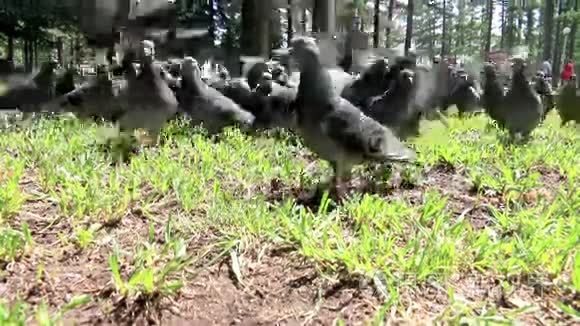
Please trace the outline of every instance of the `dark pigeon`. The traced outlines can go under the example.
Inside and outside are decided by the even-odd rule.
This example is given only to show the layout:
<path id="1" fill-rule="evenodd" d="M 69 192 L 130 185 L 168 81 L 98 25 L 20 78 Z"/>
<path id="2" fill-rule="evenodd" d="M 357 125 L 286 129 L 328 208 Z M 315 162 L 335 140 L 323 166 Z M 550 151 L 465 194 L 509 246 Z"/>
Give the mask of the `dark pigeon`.
<path id="1" fill-rule="evenodd" d="M 74 79 L 77 74 L 77 70 L 72 67 L 66 68 L 63 74 L 57 77 L 55 88 L 55 95 L 60 96 L 66 94 L 72 91 L 76 88 L 75 85 Z"/>
<path id="2" fill-rule="evenodd" d="M 206 85 L 201 79 L 201 72 L 196 60 L 190 57 L 184 59 L 182 66 L 182 87 L 180 91 L 181 105 L 184 111 L 192 118 L 193 122 L 197 124 L 201 123 L 211 135 L 219 133 L 227 126 L 238 125 L 244 129 L 251 127 L 255 119 L 254 115 L 242 108 L 232 100 L 216 90 Z"/>
<path id="3" fill-rule="evenodd" d="M 297 116 L 297 130 L 306 145 L 323 159 L 329 161 L 334 168 L 336 187 L 340 186 L 344 178 L 349 176 L 353 166 L 360 164 L 368 160 L 384 162 L 393 161 L 407 161 L 414 160 L 416 155 L 413 151 L 404 146 L 389 129 L 364 114 L 348 101 L 340 97 L 334 89 L 329 72 L 321 65 L 319 57 L 320 53 L 314 39 L 301 37 L 292 41 L 292 54 L 300 65 L 301 77 L 295 104 Z"/>
<path id="4" fill-rule="evenodd" d="M 449 78 L 450 85 L 449 86 L 450 91 L 448 95 L 444 100 L 442 110 L 446 111 L 449 106 L 454 105 L 456 106 L 460 117 L 467 113 L 472 113 L 477 111 L 480 103 L 480 95 L 477 89 L 478 89 L 474 79 L 464 72 L 459 72 Z"/>
<path id="5" fill-rule="evenodd" d="M 493 120 L 497 123 L 500 128 L 505 128 L 505 98 L 504 87 L 497 77 L 497 73 L 495 67 L 491 64 L 484 65 L 484 87 L 482 99 L 482 104 L 486 112 L 490 117 Z"/>
<path id="6" fill-rule="evenodd" d="M 383 95 L 374 98 L 368 106 L 370 108 L 362 110 L 365 114 L 392 130 L 398 138 L 403 139 L 413 136 L 417 136 L 419 132 L 419 120 L 420 116 L 412 102 L 414 94 L 413 86 L 414 72 L 406 69 L 399 72 L 389 89 Z"/>
<path id="7" fill-rule="evenodd" d="M 283 86 L 273 81 L 265 81 L 257 87 L 255 94 L 263 99 L 264 106 L 261 119 L 263 124 L 262 127 L 267 128 L 273 128 L 277 127 L 289 129 L 293 129 L 295 125 L 296 116 L 293 108 L 293 104 L 297 96 L 298 92 L 297 88 Z"/>
<path id="8" fill-rule="evenodd" d="M 246 78 L 248 84 L 252 90 L 256 88 L 259 82 L 263 77 L 264 73 L 269 71 L 268 65 L 264 61 L 250 62 L 246 64 L 250 65 L 244 77 Z"/>
<path id="9" fill-rule="evenodd" d="M 7 109 L 12 109 L 16 108 L 25 113 L 40 112 L 40 105 L 49 102 L 54 96 L 55 70 L 57 66 L 56 61 L 50 61 L 43 64 L 39 72 L 32 77 L 29 75 L 15 74 L 11 74 L 2 78 L 3 89 L 0 95 L 0 108 Z"/>
<path id="10" fill-rule="evenodd" d="M 356 80 L 351 84 L 346 86 L 340 95 L 359 108 L 365 108 L 371 98 L 380 95 L 389 88 L 389 81 L 385 78 L 389 69 L 388 68 L 384 59 L 377 60 L 362 73 L 360 78 Z"/>
<path id="11" fill-rule="evenodd" d="M 580 122 L 580 89 L 577 88 L 575 75 L 571 80 L 565 83 L 560 90 L 557 107 L 561 120 L 562 127 L 570 121 Z"/>
<path id="12" fill-rule="evenodd" d="M 63 111 L 74 113 L 78 118 L 85 119 L 103 120 L 111 122 L 115 122 L 127 111 L 126 94 L 127 82 L 123 80 L 114 81 L 109 78 L 109 71 L 107 65 L 99 65 L 97 68 L 97 74 L 95 79 L 85 82 L 77 88 L 59 97 L 47 105 L 50 111 L 58 112 Z"/>
<path id="13" fill-rule="evenodd" d="M 541 121 L 543 116 L 543 109 L 541 100 L 524 75 L 526 66 L 522 59 L 514 59 L 512 85 L 505 98 L 505 107 L 504 107 L 506 127 L 512 137 L 519 135 L 526 139 Z"/>

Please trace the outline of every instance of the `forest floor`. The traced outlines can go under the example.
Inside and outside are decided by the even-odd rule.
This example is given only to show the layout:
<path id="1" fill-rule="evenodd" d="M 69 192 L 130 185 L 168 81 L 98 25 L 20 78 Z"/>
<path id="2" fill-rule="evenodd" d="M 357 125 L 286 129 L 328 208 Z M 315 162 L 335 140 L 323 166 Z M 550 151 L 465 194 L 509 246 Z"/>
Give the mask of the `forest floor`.
<path id="1" fill-rule="evenodd" d="M 100 126 L 66 119 L 42 119 L 25 129 L 13 128 L 0 131 L 0 324 L 161 324 L 165 325 L 268 324 L 388 324 L 477 323 L 572 324 L 580 322 L 580 144 L 577 126 L 560 127 L 558 117 L 553 113 L 527 144 L 513 145 L 482 116 L 461 120 L 451 117 L 449 130 L 435 122 L 425 122 L 423 135 L 409 144 L 419 152 L 417 164 L 358 168 L 351 182 L 349 195 L 341 201 L 323 191 L 332 170 L 288 134 L 249 136 L 232 129 L 216 140 L 174 122 L 165 129 L 163 145 L 142 150 L 127 163 L 116 163 L 96 142 Z"/>

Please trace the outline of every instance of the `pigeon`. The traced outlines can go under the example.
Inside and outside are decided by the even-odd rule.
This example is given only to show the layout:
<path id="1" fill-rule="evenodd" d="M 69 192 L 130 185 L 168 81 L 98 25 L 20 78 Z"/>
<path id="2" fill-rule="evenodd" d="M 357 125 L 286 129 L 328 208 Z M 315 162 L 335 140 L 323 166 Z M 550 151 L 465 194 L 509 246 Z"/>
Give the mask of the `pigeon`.
<path id="1" fill-rule="evenodd" d="M 297 97 L 294 103 L 297 115 L 297 131 L 304 141 L 305 145 L 333 166 L 335 177 L 335 186 L 339 189 L 344 177 L 349 177 L 353 166 L 360 164 L 368 160 L 383 162 L 396 161 L 413 161 L 416 157 L 415 152 L 404 145 L 398 140 L 391 130 L 367 116 L 345 99 L 341 98 L 332 86 L 330 74 L 321 64 L 319 59 L 320 51 L 313 38 L 301 37 L 292 41 L 291 54 L 298 63 L 301 74 Z"/>
<path id="2" fill-rule="evenodd" d="M 153 64 L 153 59 L 155 51 L 153 42 L 148 40 L 143 40 L 141 45 L 139 58 L 141 62 L 141 70 L 138 76 L 127 60 L 123 63 L 126 67 L 127 91 L 127 101 L 128 109 L 119 120 L 119 126 L 122 131 L 131 131 L 142 128 L 148 130 L 151 138 L 156 139 L 161 129 L 165 123 L 177 113 L 178 105 L 177 99 L 167 84 L 161 77 L 160 68 Z"/>
<path id="3" fill-rule="evenodd" d="M 289 85 L 289 77 L 283 65 L 278 65 L 273 69 L 272 70 L 272 79 L 278 84 L 282 86 L 287 86 L 291 86 L 291 84 Z"/>
<path id="4" fill-rule="evenodd" d="M 262 103 L 264 103 L 262 115 L 263 128 L 273 128 L 277 127 L 289 129 L 293 129 L 295 125 L 295 113 L 293 109 L 293 103 L 297 96 L 298 92 L 297 88 L 283 86 L 271 80 L 269 81 L 265 81 L 258 86 L 255 92 L 256 96 L 260 96 L 263 97 Z"/>
<path id="5" fill-rule="evenodd" d="M 552 92 L 552 88 L 550 84 L 546 79 L 543 71 L 539 70 L 534 78 L 534 88 L 536 92 L 542 99 L 544 112 L 543 115 L 543 119 L 545 119 L 548 113 L 553 109 L 555 105 L 553 96 Z"/>
<path id="6" fill-rule="evenodd" d="M 229 74 L 226 69 L 221 69 L 221 70 L 218 74 L 216 79 L 212 80 L 209 85 L 213 88 L 221 92 L 223 92 L 223 91 L 227 85 L 229 78 Z"/>
<path id="7" fill-rule="evenodd" d="M 576 85 L 576 77 L 575 76 L 565 83 L 560 90 L 557 107 L 561 120 L 561 125 L 563 126 L 570 121 L 575 121 L 577 124 L 580 120 L 580 93 Z"/>
<path id="8" fill-rule="evenodd" d="M 196 60 L 191 57 L 185 57 L 182 66 L 182 86 L 180 93 L 181 105 L 184 111 L 191 117 L 193 122 L 197 124 L 201 123 L 210 134 L 216 134 L 221 132 L 225 127 L 237 124 L 244 129 L 250 128 L 254 122 L 255 116 L 242 108 L 232 100 L 216 90 L 206 85 L 201 79 L 201 72 Z"/>
<path id="9" fill-rule="evenodd" d="M 126 97 L 124 92 L 127 87 L 127 82 L 123 80 L 113 82 L 109 77 L 109 68 L 105 65 L 99 65 L 97 68 L 97 74 L 95 79 L 84 83 L 77 88 L 58 97 L 46 105 L 49 111 L 56 112 L 68 111 L 74 113 L 77 117 L 82 119 L 91 118 L 96 120 L 101 119 L 106 121 L 115 122 L 124 114 L 127 109 Z"/>
<path id="10" fill-rule="evenodd" d="M 390 88 L 381 96 L 375 97 L 368 106 L 370 108 L 361 110 L 370 117 L 392 130 L 399 139 L 405 139 L 411 136 L 417 136 L 419 132 L 419 114 L 412 102 L 414 93 L 413 86 L 414 72 L 407 69 L 398 72 L 398 73 Z"/>
<path id="11" fill-rule="evenodd" d="M 498 79 L 495 67 L 491 64 L 484 65 L 484 75 L 485 81 L 482 102 L 484 109 L 490 117 L 493 120 L 497 123 L 499 127 L 503 129 L 505 126 L 505 113 L 504 109 L 505 95 L 503 86 Z"/>
<path id="12" fill-rule="evenodd" d="M 262 61 L 255 62 L 249 62 L 246 64 L 250 65 L 245 75 L 248 84 L 252 90 L 256 88 L 259 82 L 263 77 L 264 73 L 269 71 L 268 65 Z"/>
<path id="13" fill-rule="evenodd" d="M 55 95 L 60 96 L 70 92 L 75 89 L 75 85 L 74 78 L 77 74 L 77 70 L 73 67 L 70 67 L 65 70 L 63 74 L 57 77 L 56 81 L 55 90 Z"/>
<path id="14" fill-rule="evenodd" d="M 477 86 L 474 79 L 464 72 L 458 72 L 456 75 L 449 78 L 450 84 L 450 93 L 445 97 L 442 109 L 445 112 L 449 106 L 454 105 L 457 107 L 460 118 L 466 113 L 475 112 L 480 102 L 480 95 L 477 90 Z"/>
<path id="15" fill-rule="evenodd" d="M 52 60 L 42 65 L 39 72 L 32 77 L 30 75 L 16 74 L 10 74 L 2 78 L 3 89 L 0 95 L 0 108 L 12 109 L 17 108 L 26 114 L 39 111 L 40 105 L 50 101 L 54 96 L 54 90 L 55 70 L 57 66 L 57 62 Z"/>
<path id="16" fill-rule="evenodd" d="M 341 96 L 359 108 L 365 108 L 372 97 L 379 96 L 388 89 L 389 85 L 385 77 L 388 71 L 386 63 L 384 59 L 377 60 L 362 73 L 361 77 L 345 87 L 341 94 Z"/>
<path id="17" fill-rule="evenodd" d="M 525 77 L 524 73 L 526 66 L 523 60 L 516 58 L 514 61 L 511 87 L 505 97 L 505 105 L 504 109 L 505 115 L 505 123 L 512 139 L 518 135 L 527 139 L 530 134 L 538 125 L 541 121 L 543 116 L 543 109 L 541 100 Z"/>
<path id="18" fill-rule="evenodd" d="M 267 81 L 257 86 L 256 90 L 252 91 L 246 81 L 242 79 L 234 79 L 229 82 L 221 92 L 236 103 L 243 109 L 254 115 L 255 119 L 253 125 L 253 129 L 266 129 L 272 127 L 274 127 L 273 118 L 271 111 L 274 110 L 273 106 L 280 107 L 282 106 L 271 96 L 272 86 Z"/>

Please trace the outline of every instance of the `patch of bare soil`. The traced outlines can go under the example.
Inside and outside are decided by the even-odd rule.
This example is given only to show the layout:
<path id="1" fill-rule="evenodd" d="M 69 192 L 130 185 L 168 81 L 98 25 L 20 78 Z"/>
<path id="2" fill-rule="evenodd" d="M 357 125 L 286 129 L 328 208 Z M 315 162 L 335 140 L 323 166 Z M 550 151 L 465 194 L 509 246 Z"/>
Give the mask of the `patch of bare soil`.
<path id="1" fill-rule="evenodd" d="M 184 288 L 179 297 L 175 298 L 175 308 L 172 313 L 164 313 L 162 324 L 177 324 L 184 320 L 194 321 L 209 325 L 239 324 L 244 325 L 270 325 L 274 324 L 297 325 L 308 321 L 315 324 L 330 324 L 338 315 L 352 324 L 360 323 L 371 317 L 380 303 L 369 289 L 360 289 L 357 284 L 324 280 L 310 263 L 290 252 L 278 252 L 272 251 L 262 257 L 250 259 L 243 270 L 241 282 L 237 281 L 231 274 L 227 261 L 204 272 Z"/>

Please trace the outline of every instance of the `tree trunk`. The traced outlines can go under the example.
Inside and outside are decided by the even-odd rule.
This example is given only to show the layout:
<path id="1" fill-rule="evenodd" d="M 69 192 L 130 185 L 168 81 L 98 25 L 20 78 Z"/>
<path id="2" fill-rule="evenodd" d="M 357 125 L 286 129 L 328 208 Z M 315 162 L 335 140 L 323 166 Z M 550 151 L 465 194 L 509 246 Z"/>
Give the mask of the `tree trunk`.
<path id="1" fill-rule="evenodd" d="M 307 34 L 307 9 L 303 7 L 301 17 L 301 23 L 300 21 L 302 33 L 305 35 Z"/>
<path id="2" fill-rule="evenodd" d="M 75 39 L 74 37 L 70 39 L 69 47 L 70 45 L 69 53 L 70 57 L 69 59 L 69 63 L 73 64 L 77 63 L 75 61 Z"/>
<path id="3" fill-rule="evenodd" d="M 552 56 L 552 37 L 553 33 L 554 13 L 554 0 L 545 0 L 544 16 L 543 27 L 544 27 L 543 34 L 543 60 L 550 60 Z M 557 69 L 554 65 L 553 69 Z"/>
<path id="4" fill-rule="evenodd" d="M 534 18 L 534 10 L 531 6 L 527 8 L 526 9 L 526 21 L 525 40 L 526 44 L 531 48 L 533 48 L 533 38 Z"/>
<path id="5" fill-rule="evenodd" d="M 506 28 L 506 6 L 505 1 L 507 0 L 502 0 L 501 3 L 501 32 L 500 45 L 500 49 L 504 49 L 505 42 Z"/>
<path id="6" fill-rule="evenodd" d="M 81 40 L 79 36 L 77 36 L 75 37 L 74 54 L 74 59 L 76 64 L 80 64 L 81 62 L 81 46 L 80 44 Z"/>
<path id="7" fill-rule="evenodd" d="M 561 68 L 562 40 L 562 26 L 561 19 L 557 19 L 556 23 L 555 32 L 556 36 L 554 44 L 553 59 L 553 81 L 554 85 L 557 85 L 560 76 Z M 557 17 L 560 18 L 563 12 L 564 0 L 558 0 L 558 13 Z"/>
<path id="8" fill-rule="evenodd" d="M 313 17 L 313 32 L 334 34 L 335 30 L 335 0 L 314 0 Z"/>
<path id="9" fill-rule="evenodd" d="M 385 47 L 388 48 L 391 46 L 390 33 L 391 35 L 391 29 L 393 17 L 394 10 L 395 0 L 389 0 L 387 18 L 387 25 L 385 35 Z"/>
<path id="10" fill-rule="evenodd" d="M 293 17 L 293 0 L 288 0 L 287 9 L 287 33 L 288 47 L 293 37 L 293 30 L 294 26 Z"/>
<path id="11" fill-rule="evenodd" d="M 524 27 L 523 8 L 517 7 L 517 22 L 516 39 L 516 43 L 519 44 L 517 45 L 522 44 L 522 33 L 524 29 Z"/>
<path id="12" fill-rule="evenodd" d="M 575 56 L 576 36 L 578 25 L 578 21 L 576 20 L 572 23 L 571 27 L 571 31 L 569 35 L 569 41 L 567 55 L 570 58 L 574 59 Z M 575 12 L 578 12 L 579 8 L 579 4 L 580 0 L 570 0 L 574 3 L 573 7 Z M 579 75 L 580 72 L 575 72 Z"/>
<path id="13" fill-rule="evenodd" d="M 60 65 L 64 65 L 63 58 L 63 41 L 61 37 L 60 36 L 57 40 L 57 59 Z"/>
<path id="14" fill-rule="evenodd" d="M 513 0 L 509 0 L 509 4 L 507 9 L 506 28 L 507 35 L 505 44 L 507 49 L 511 49 L 514 47 L 515 39 L 515 7 L 513 3 Z"/>
<path id="15" fill-rule="evenodd" d="M 441 52 L 440 54 L 442 58 L 447 55 L 447 0 L 443 0 L 443 16 L 442 26 L 441 47 Z"/>
<path id="16" fill-rule="evenodd" d="M 30 72 L 32 71 L 31 48 L 31 44 L 30 40 L 26 39 L 25 38 L 24 45 L 24 60 L 25 70 L 26 72 Z"/>
<path id="17" fill-rule="evenodd" d="M 241 38 L 241 51 L 243 55 L 252 56 L 260 56 L 265 58 L 269 57 L 270 47 L 270 28 L 271 2 L 267 1 L 253 0 L 244 0 L 242 5 Z"/>
<path id="18" fill-rule="evenodd" d="M 487 29 L 485 44 L 485 58 L 488 59 L 489 54 L 491 51 L 492 26 L 493 20 L 493 12 L 494 8 L 493 4 L 493 0 L 488 0 L 487 3 L 487 13 L 486 17 Z"/>
<path id="19" fill-rule="evenodd" d="M 406 27 L 405 42 L 404 46 L 405 56 L 409 55 L 409 53 L 411 46 L 413 30 L 414 7 L 414 0 L 408 0 L 407 11 Z"/>
<path id="20" fill-rule="evenodd" d="M 12 31 L 9 31 L 7 37 L 7 53 L 6 57 L 7 61 L 13 62 L 14 56 L 14 36 Z"/>
<path id="21" fill-rule="evenodd" d="M 38 44 L 38 39 L 34 38 L 33 43 L 33 50 L 32 50 L 34 61 L 34 66 L 35 68 L 39 67 L 39 61 Z"/>
<path id="22" fill-rule="evenodd" d="M 374 16 L 375 29 L 373 35 L 373 47 L 378 49 L 379 45 L 379 39 L 381 35 L 381 23 L 380 19 L 381 15 L 381 0 L 375 0 L 375 13 L 374 11 L 375 17 Z"/>

